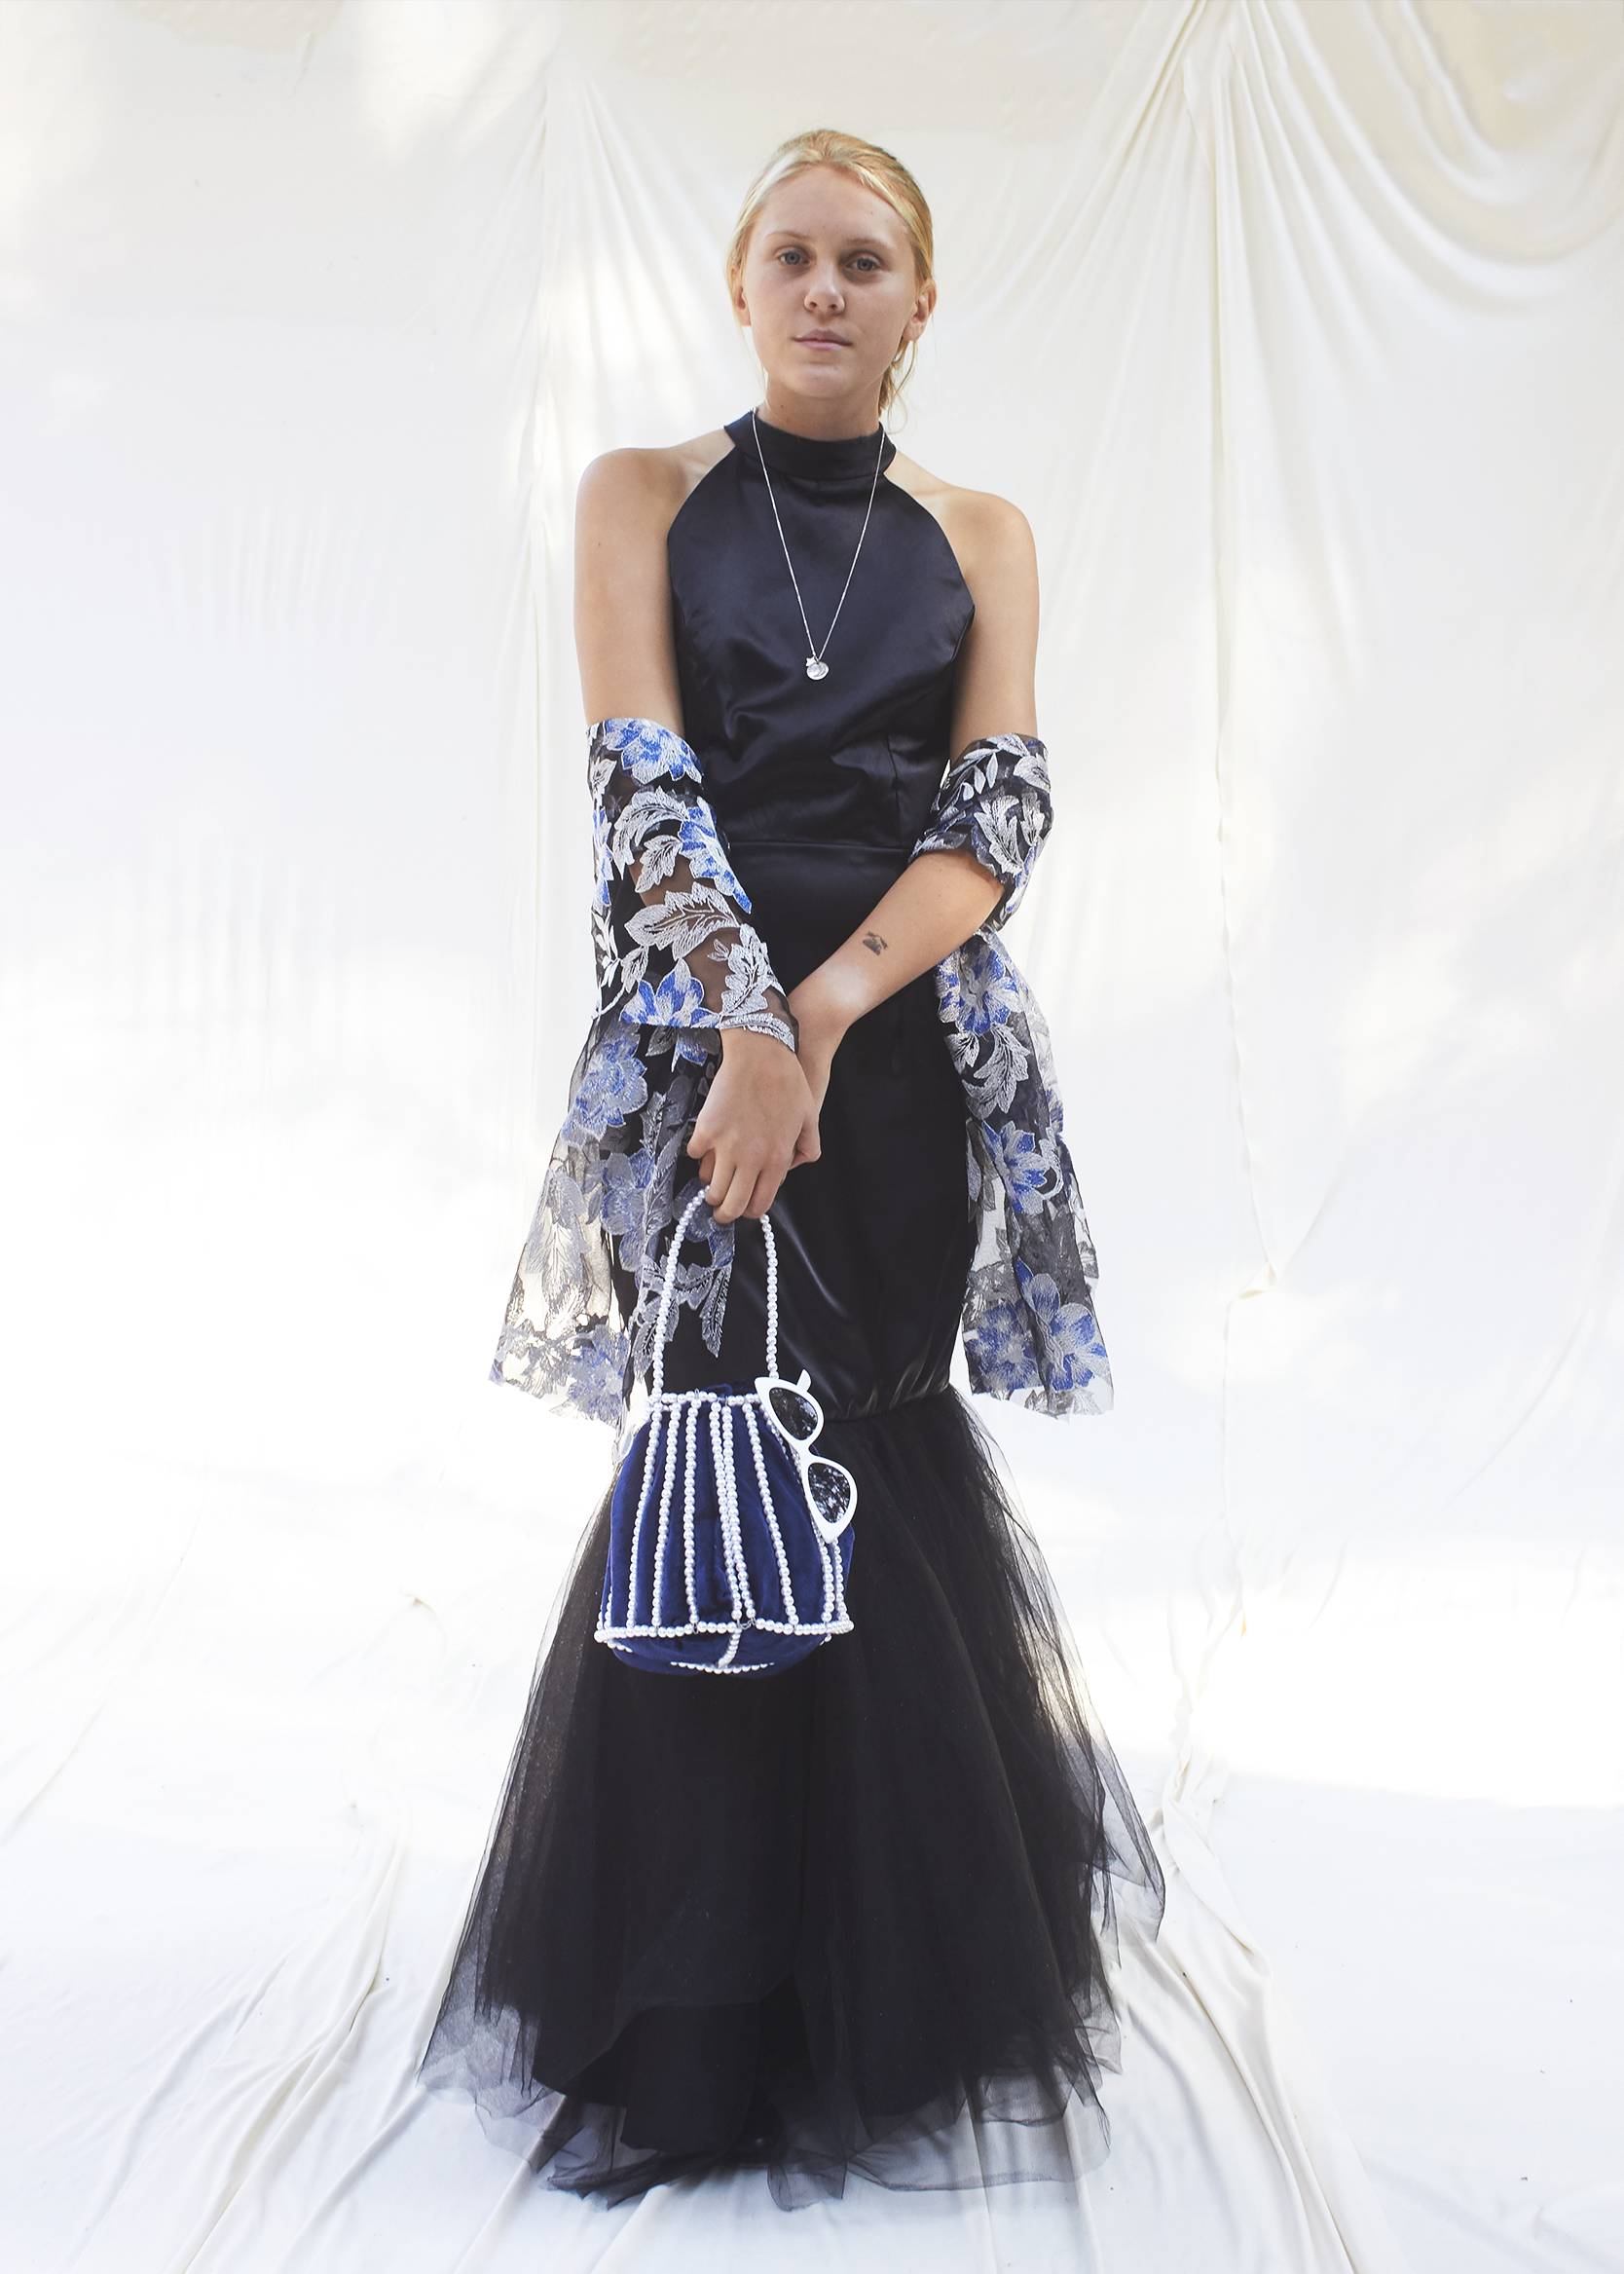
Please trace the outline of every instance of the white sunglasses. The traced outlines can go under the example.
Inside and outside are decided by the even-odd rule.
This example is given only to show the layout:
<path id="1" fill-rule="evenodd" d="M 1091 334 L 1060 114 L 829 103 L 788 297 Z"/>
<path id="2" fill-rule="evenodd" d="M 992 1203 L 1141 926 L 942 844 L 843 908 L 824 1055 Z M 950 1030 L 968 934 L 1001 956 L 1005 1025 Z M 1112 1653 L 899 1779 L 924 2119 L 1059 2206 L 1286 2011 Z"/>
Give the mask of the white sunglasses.
<path id="1" fill-rule="evenodd" d="M 757 1378 L 755 1387 L 778 1435 L 795 1458 L 807 1503 L 820 1535 L 830 1544 L 838 1539 L 856 1514 L 857 1491 L 855 1479 L 841 1464 L 809 1450 L 825 1425 L 824 1409 L 809 1389 L 810 1375 L 803 1371 L 798 1383 L 791 1383 L 771 1374 Z"/>

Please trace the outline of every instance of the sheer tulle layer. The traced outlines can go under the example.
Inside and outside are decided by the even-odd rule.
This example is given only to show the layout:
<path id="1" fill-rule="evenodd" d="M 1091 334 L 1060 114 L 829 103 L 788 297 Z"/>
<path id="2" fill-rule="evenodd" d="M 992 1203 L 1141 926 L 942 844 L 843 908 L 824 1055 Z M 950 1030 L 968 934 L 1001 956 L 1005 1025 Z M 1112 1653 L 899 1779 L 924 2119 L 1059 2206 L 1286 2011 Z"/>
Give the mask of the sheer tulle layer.
<path id="1" fill-rule="evenodd" d="M 849 2169 L 897 2187 L 946 2186 L 1072 2174 L 1081 2132 L 1064 2117 L 1079 2100 L 1097 2113 L 1093 2087 L 1116 2043 L 1104 1970 L 1119 1880 L 1160 1903 L 1159 1875 L 1130 1797 L 1088 1712 L 1040 1556 L 1003 1494 L 985 1439 L 965 1403 L 950 1390 L 871 1418 L 827 1425 L 827 1450 L 857 1476 L 860 1505 L 849 1598 L 856 1629 L 775 1679 L 747 1683 L 634 1672 L 592 1639 L 607 1540 L 607 1509 L 589 1530 L 535 1685 L 488 1854 L 422 2072 L 427 2085 L 470 2089 L 489 2131 L 551 2167 L 552 2183 L 618 2200 L 678 2173 L 720 2165 L 762 2164 L 786 2207 L 841 2188 Z"/>

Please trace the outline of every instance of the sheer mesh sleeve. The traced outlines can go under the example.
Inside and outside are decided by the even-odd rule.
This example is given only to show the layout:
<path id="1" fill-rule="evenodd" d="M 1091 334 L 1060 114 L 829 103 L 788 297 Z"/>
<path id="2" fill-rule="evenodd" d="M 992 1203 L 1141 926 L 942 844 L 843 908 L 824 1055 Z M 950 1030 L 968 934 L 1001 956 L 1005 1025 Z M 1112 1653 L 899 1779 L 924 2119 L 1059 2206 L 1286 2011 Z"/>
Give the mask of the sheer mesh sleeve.
<path id="1" fill-rule="evenodd" d="M 938 1008 L 967 1106 L 968 1178 L 977 1242 L 964 1309 L 964 1346 L 973 1388 L 1054 1414 L 1104 1411 L 1113 1398 L 1109 1363 L 1095 1317 L 1092 1289 L 1097 1268 L 1068 1146 L 1049 1032 L 1037 1000 L 995 932 L 1019 902 L 1052 823 L 1048 751 L 1036 738 L 1003 734 L 974 743 L 947 772 L 915 851 L 967 850 L 1003 888 L 1000 904 L 980 929 L 940 963 L 935 974 Z"/>
<path id="2" fill-rule="evenodd" d="M 627 1025 L 680 1031 L 743 1027 L 772 1035 L 794 1051 L 797 1042 L 792 1014 L 761 939 L 748 921 L 751 902 L 731 870 L 693 752 L 678 734 L 646 719 L 607 719 L 591 729 L 589 779 L 594 799 L 597 876 L 595 926 L 601 1012 L 614 1012 Z"/>
<path id="3" fill-rule="evenodd" d="M 915 845 L 912 858 L 929 851 L 968 850 L 1003 888 L 1003 898 L 987 923 L 998 928 L 1018 905 L 1051 825 L 1052 813 L 1046 746 L 1035 738 L 1003 734 L 973 743 L 948 770 L 938 793 L 927 828 Z"/>

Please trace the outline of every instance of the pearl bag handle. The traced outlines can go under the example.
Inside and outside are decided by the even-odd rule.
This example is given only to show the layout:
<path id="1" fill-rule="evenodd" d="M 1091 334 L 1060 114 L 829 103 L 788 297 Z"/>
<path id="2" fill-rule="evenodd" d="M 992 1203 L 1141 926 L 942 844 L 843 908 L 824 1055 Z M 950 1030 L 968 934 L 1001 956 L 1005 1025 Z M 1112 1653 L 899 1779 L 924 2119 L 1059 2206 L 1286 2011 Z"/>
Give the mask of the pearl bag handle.
<path id="1" fill-rule="evenodd" d="M 698 1186 L 678 1222 L 669 1252 L 656 1325 L 652 1377 L 652 1402 L 657 1405 L 663 1394 L 663 1356 L 666 1343 L 667 1323 L 675 1293 L 680 1251 L 692 1219 L 707 1200 L 703 1184 Z M 775 1239 L 769 1217 L 764 1213 L 760 1220 L 765 1242 L 767 1270 L 766 1378 L 778 1378 L 777 1327 L 777 1294 L 778 1269 Z"/>

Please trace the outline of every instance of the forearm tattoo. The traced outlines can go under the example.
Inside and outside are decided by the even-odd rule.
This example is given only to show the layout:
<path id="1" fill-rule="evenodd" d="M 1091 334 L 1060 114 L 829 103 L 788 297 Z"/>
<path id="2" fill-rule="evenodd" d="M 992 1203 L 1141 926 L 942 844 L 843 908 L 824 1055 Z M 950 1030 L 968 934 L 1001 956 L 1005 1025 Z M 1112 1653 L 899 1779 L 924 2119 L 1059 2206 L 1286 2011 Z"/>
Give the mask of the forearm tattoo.
<path id="1" fill-rule="evenodd" d="M 888 944 L 877 932 L 871 930 L 864 935 L 862 944 L 877 956 L 887 950 Z"/>

